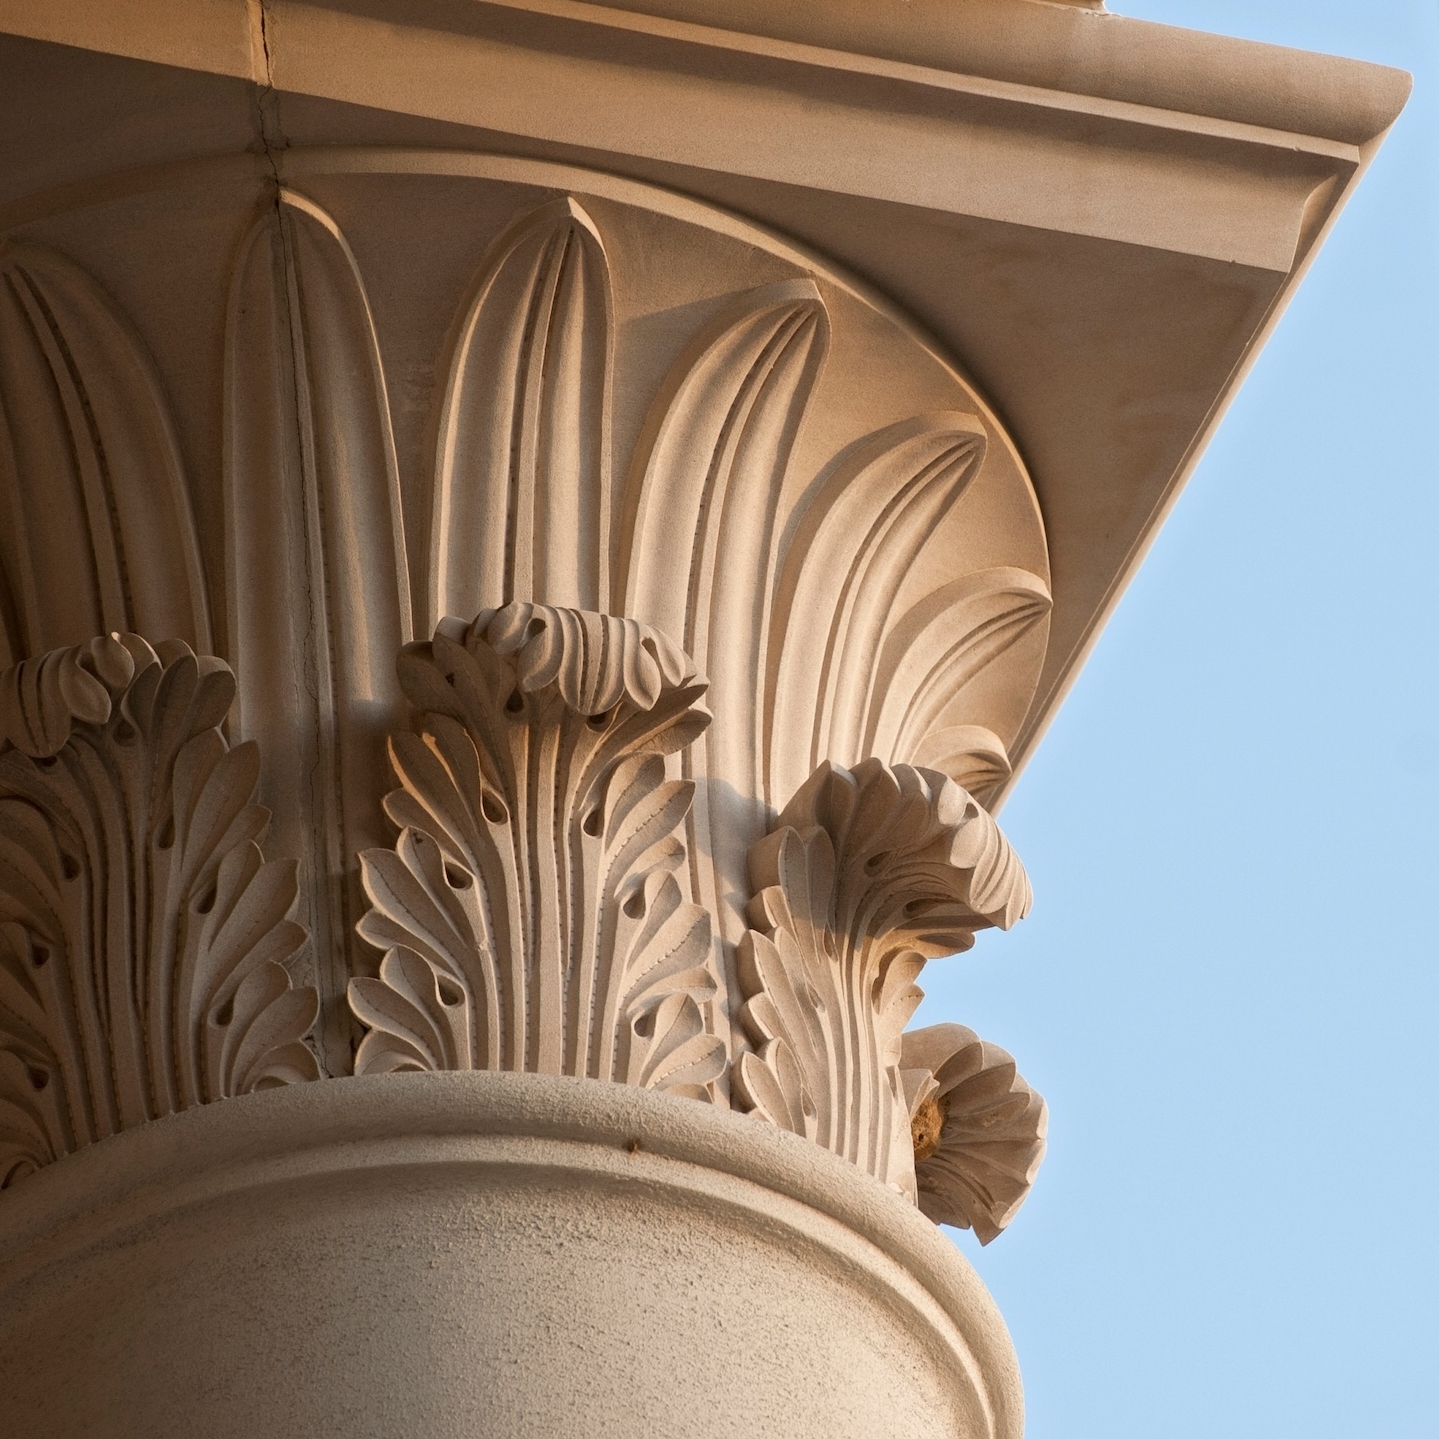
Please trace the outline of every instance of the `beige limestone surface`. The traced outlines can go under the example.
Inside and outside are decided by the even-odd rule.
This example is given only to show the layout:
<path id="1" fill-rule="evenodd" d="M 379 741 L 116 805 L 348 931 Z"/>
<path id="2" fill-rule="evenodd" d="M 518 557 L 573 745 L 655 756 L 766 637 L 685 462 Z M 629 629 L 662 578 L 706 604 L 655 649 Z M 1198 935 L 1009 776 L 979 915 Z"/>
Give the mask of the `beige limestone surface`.
<path id="1" fill-rule="evenodd" d="M 0 226 L 144 181 L 132 171 L 203 155 L 265 149 L 260 176 L 289 149 L 357 143 L 527 154 L 649 180 L 732 208 L 818 249 L 884 289 L 930 330 L 978 382 L 1026 457 L 1048 526 L 1055 598 L 1053 634 L 1038 695 L 1012 753 L 1022 763 L 1266 333 L 1407 94 L 1407 76 L 1380 67 L 1188 32 L 1040 0 L 966 0 L 880 9 L 861 4 L 777 6 L 689 1 L 619 9 L 560 0 L 519 4 L 440 0 L 421 8 L 200 0 L 182 6 L 7 3 L 0 12 L 7 76 L 0 117 L 15 143 L 0 183 Z"/>
<path id="2" fill-rule="evenodd" d="M 102 1434 L 119 1439 L 296 1439 L 317 1433 L 388 1439 L 394 1436 L 701 1436 L 723 1428 L 759 1435 L 875 1434 L 1013 1439 L 1021 1432 L 1017 1366 L 1000 1317 L 966 1261 L 908 1203 L 817 1146 L 703 1105 L 620 1086 L 533 1075 L 453 1074 L 354 1079 L 294 1087 L 198 1109 L 92 1147 L 9 1194 L 0 1243 L 0 1381 L 7 1431 L 45 1439 Z"/>
<path id="3" fill-rule="evenodd" d="M 711 1433 L 1018 1436 L 1023 1420 L 1013 1349 L 986 1293 L 929 1219 L 995 1239 L 1017 1216 L 1043 1158 L 1049 1113 L 1008 1054 L 959 1024 L 909 1030 L 922 969 L 1027 914 L 1031 886 L 994 815 L 1254 355 L 1404 100 L 1408 77 L 1378 67 L 1191 34 L 1043 0 L 584 3 L 580 0 L 0 0 L 0 1430 L 38 1435 Z"/>
<path id="4" fill-rule="evenodd" d="M 321 993 L 321 1063 L 337 1074 L 350 1069 L 346 983 L 379 962 L 353 931 L 375 896 L 364 891 L 359 855 L 393 840 L 389 737 L 432 704 L 394 668 L 402 646 L 512 602 L 633 617 L 681 649 L 669 686 L 693 675 L 707 716 L 654 741 L 687 794 L 681 888 L 711 916 L 718 994 L 705 1027 L 727 1042 L 737 1004 L 734 947 L 748 928 L 748 852 L 821 762 L 853 767 L 869 757 L 932 768 L 987 799 L 1003 785 L 1044 664 L 1051 606 L 1044 522 L 1020 455 L 988 405 L 932 341 L 884 297 L 783 239 L 705 204 L 603 173 L 504 156 L 318 147 L 285 151 L 277 205 L 271 172 L 243 155 L 165 168 L 98 208 L 83 203 L 21 227 L 0 259 L 10 283 L 0 298 L 1 383 L 13 455 L 10 659 L 39 656 L 111 631 L 178 640 L 227 657 L 236 677 L 226 734 L 259 747 L 258 799 L 270 811 L 269 854 L 300 862 L 297 918 L 313 939 L 302 968 Z M 583 787 L 555 810 L 556 827 L 585 819 Z M 611 710 L 623 688 L 602 700 L 570 696 L 577 711 Z M 581 628 L 565 643 L 578 664 L 590 644 Z M 529 748 L 493 763 L 526 769 Z M 489 675 L 501 704 L 515 680 Z"/>

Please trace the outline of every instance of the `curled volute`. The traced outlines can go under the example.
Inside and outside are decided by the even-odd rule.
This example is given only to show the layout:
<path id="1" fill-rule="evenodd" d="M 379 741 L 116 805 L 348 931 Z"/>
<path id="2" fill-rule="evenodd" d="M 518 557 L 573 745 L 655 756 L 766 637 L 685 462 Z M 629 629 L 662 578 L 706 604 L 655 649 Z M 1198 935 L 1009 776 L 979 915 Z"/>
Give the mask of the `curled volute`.
<path id="1" fill-rule="evenodd" d="M 952 780 L 936 772 L 867 760 L 852 772 L 825 763 L 785 808 L 774 831 L 751 850 L 752 928 L 738 947 L 740 976 L 746 1000 L 740 1016 L 754 1049 L 738 1055 L 732 1083 L 738 1101 L 758 1116 L 816 1141 L 912 1196 L 915 1191 L 909 1108 L 901 1077 L 901 1031 L 923 995 L 914 982 L 927 959 L 969 948 L 976 930 L 993 925 L 1007 928 L 1029 910 L 1030 890 L 1022 866 L 989 814 Z"/>

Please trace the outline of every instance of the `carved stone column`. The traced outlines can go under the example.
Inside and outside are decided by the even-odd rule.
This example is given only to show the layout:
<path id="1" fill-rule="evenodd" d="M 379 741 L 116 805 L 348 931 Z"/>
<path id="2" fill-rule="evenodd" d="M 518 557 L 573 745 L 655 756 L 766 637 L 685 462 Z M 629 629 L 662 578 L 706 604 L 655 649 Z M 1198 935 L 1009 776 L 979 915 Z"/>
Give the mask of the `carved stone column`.
<path id="1" fill-rule="evenodd" d="M 935 223 L 872 170 L 909 163 L 921 93 L 951 163 L 1001 149 L 1035 96 L 891 55 L 929 42 L 922 15 L 883 38 L 859 31 L 755 35 L 731 18 L 502 4 L 415 11 L 215 2 L 130 28 L 23 6 L 0 55 L 19 101 L 95 93 L 121 109 L 116 151 L 98 169 L 59 138 L 0 198 L 0 1428 L 33 1435 L 612 1434 L 1019 1435 L 1023 1411 L 1013 1349 L 989 1297 L 935 1222 L 996 1238 L 1022 1205 L 1043 1156 L 1047 1110 L 1005 1052 L 955 1023 L 910 1030 L 921 968 L 1026 915 L 1030 882 L 992 815 L 1234 374 L 1233 332 L 1168 341 L 1098 422 L 1169 404 L 1149 441 L 1119 443 L 1102 504 L 1057 463 L 1039 491 L 1021 452 L 1054 453 L 1068 421 L 1013 432 L 958 365 Z M 1189 230 L 1115 209 L 1107 224 L 1022 213 L 1037 166 L 1071 143 L 1051 116 L 995 183 L 983 304 L 1070 315 L 1149 247 L 1190 246 L 1189 289 L 1155 287 L 1153 333 L 1208 284 L 1244 291 L 1250 348 L 1364 158 L 1322 115 L 1304 143 L 1247 119 L 1142 108 L 1111 75 L 1105 123 L 1149 135 L 1082 143 L 1074 161 L 1145 197 L 1144 145 L 1172 146 L 1166 185 L 1195 209 Z M 854 152 L 795 123 L 813 174 L 729 150 L 728 124 L 766 150 L 765 106 L 793 115 L 847 105 Z M 989 0 L 980 29 L 1013 71 L 1026 47 L 1077 45 L 1073 9 Z M 1019 224 L 1051 238 L 1095 230 L 1090 280 L 1068 277 L 1057 251 L 1026 272 L 1057 290 L 1032 302 L 1004 276 Z M 1199 222 L 1207 203 L 1292 237 L 1238 263 Z M 686 148 L 647 128 L 665 86 L 694 100 Z M 1164 368 L 1183 347 L 1202 404 L 1173 406 Z M 893 295 L 822 253 L 861 248 Z M 514 97 L 507 117 L 466 109 L 475 90 Z M 1094 474 L 1105 446 L 1073 425 Z M 1219 169 L 1184 171 L 1198 145 Z"/>

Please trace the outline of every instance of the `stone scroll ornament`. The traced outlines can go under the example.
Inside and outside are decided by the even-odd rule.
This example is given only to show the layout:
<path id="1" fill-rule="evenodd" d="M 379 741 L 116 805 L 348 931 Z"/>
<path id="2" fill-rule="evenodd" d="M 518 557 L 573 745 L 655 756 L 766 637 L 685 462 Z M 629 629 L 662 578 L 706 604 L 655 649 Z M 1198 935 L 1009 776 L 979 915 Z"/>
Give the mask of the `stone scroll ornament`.
<path id="1" fill-rule="evenodd" d="M 740 1016 L 754 1049 L 739 1055 L 731 1077 L 737 1104 L 850 1160 L 908 1196 L 916 1197 L 916 1116 L 941 1091 L 948 1116 L 936 1147 L 921 1159 L 920 1203 L 933 1218 L 974 1224 L 984 1239 L 992 1214 L 1007 1220 L 1019 1203 L 1009 1190 L 996 1203 L 950 1197 L 956 1183 L 987 1197 L 983 1179 L 975 1178 L 978 1149 L 962 1144 L 969 1070 L 946 1068 L 952 1057 L 922 1044 L 907 1058 L 903 1029 L 923 995 L 914 983 L 926 960 L 970 948 L 975 930 L 990 926 L 1008 928 L 1028 911 L 1031 895 L 1024 869 L 990 815 L 960 786 L 940 773 L 871 759 L 850 770 L 824 763 L 786 806 L 774 831 L 751 849 L 751 928 L 739 945 L 739 973 L 747 997 Z M 1042 1100 L 1038 1115 L 1002 1109 L 1001 1122 L 1042 1126 Z M 984 1129 L 983 1113 L 970 1126 Z"/>
<path id="2" fill-rule="evenodd" d="M 265 1088 L 319 1078 L 318 1062 L 304 1041 L 319 1012 L 316 991 L 293 986 L 286 966 L 304 945 L 306 933 L 288 918 L 296 901 L 295 864 L 263 860 L 259 847 L 269 815 L 252 801 L 260 761 L 253 743 L 230 748 L 217 728 L 235 697 L 234 679 L 226 665 L 174 640 L 154 648 L 135 634 L 117 634 L 22 662 L 0 674 L 0 1187 L 105 1136 L 193 1106 Z"/>
<path id="3" fill-rule="evenodd" d="M 360 935 L 383 953 L 378 975 L 356 977 L 350 984 L 350 1007 L 369 1030 L 356 1052 L 355 1071 L 489 1069 L 589 1076 L 708 1100 L 726 1065 L 725 1047 L 707 1023 L 716 992 L 709 914 L 684 898 L 675 876 L 686 855 L 679 835 L 693 798 L 693 782 L 667 779 L 665 757 L 692 743 L 710 721 L 698 702 L 706 688 L 685 654 L 657 631 L 636 621 L 573 609 L 515 603 L 482 611 L 472 624 L 443 620 L 432 642 L 407 646 L 400 659 L 400 684 L 419 714 L 417 731 L 393 736 L 389 753 L 401 786 L 387 796 L 386 810 L 400 832 L 393 849 L 370 849 L 362 855 L 362 878 L 373 908 L 359 922 Z"/>

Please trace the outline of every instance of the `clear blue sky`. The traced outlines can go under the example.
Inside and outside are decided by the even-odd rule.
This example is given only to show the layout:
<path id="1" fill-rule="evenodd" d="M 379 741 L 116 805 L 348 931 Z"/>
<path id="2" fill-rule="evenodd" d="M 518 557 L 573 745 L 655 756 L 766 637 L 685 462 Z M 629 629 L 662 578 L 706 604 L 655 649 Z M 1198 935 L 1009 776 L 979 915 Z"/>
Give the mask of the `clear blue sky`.
<path id="1" fill-rule="evenodd" d="M 1010 935 L 984 935 L 971 955 L 930 966 L 920 1023 L 956 1018 L 1010 1049 L 1051 1105 L 1051 1147 L 1034 1193 L 1010 1230 L 987 1249 L 958 1237 L 1007 1317 L 1025 1374 L 1030 1439 L 1370 1439 L 1439 1437 L 1439 596 L 1439 4 L 1434 0 L 1110 0 L 1125 15 L 1387 63 L 1415 74 L 1414 95 L 1268 345 L 1001 818 L 1035 881 L 1035 913 Z"/>

